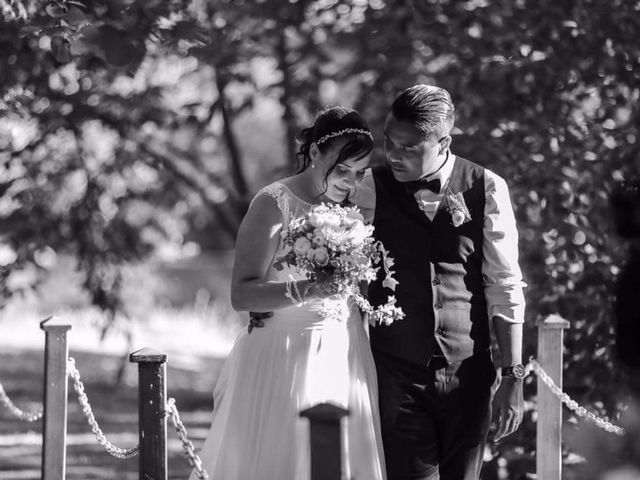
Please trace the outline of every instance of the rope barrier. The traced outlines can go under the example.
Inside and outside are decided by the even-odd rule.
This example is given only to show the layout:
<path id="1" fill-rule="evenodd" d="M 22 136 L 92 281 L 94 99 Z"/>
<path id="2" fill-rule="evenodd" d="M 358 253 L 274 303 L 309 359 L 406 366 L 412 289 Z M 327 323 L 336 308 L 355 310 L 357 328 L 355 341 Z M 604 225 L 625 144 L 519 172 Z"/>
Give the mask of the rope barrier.
<path id="1" fill-rule="evenodd" d="M 68 373 L 71 379 L 83 412 L 99 444 L 111 455 L 120 459 L 132 458 L 139 454 L 139 447 L 124 449 L 117 447 L 108 441 L 96 420 L 87 396 L 78 370 L 75 365 L 75 359 L 71 357 L 68 360 Z M 621 436 L 625 434 L 624 429 L 609 422 L 606 418 L 602 418 L 578 404 L 559 388 L 548 374 L 534 358 L 530 357 L 529 362 L 526 366 L 526 376 L 534 372 L 538 377 L 566 407 L 575 413 L 580 417 L 592 422 L 597 426 L 608 432 Z M 180 418 L 174 397 L 169 399 L 166 405 L 165 415 L 170 418 L 177 432 L 183 447 L 184 452 L 191 467 L 195 469 L 199 480 L 209 480 L 208 474 L 202 465 L 202 461 L 196 453 L 193 443 L 189 440 L 187 431 Z M 0 382 L 0 404 L 7 408 L 13 415 L 23 421 L 34 422 L 42 418 L 44 411 L 30 412 L 23 411 L 13 403 Z"/>
<path id="2" fill-rule="evenodd" d="M 104 447 L 105 451 L 116 458 L 123 459 L 133 458 L 139 454 L 139 446 L 128 449 L 119 448 L 111 443 L 106 437 L 95 418 L 81 378 L 72 356 L 68 360 L 68 374 L 71 379 L 84 415 L 98 443 Z M 178 434 L 188 461 L 192 468 L 196 469 L 197 475 L 200 480 L 209 480 L 208 474 L 202 465 L 202 461 L 196 453 L 193 443 L 189 440 L 187 431 L 180 418 L 174 397 L 169 399 L 166 405 L 165 415 L 170 418 Z M 43 414 L 42 410 L 35 412 L 27 412 L 18 408 L 11 400 L 0 382 L 0 403 L 19 419 L 26 422 L 34 422 L 42 418 Z"/>
<path id="3" fill-rule="evenodd" d="M 201 459 L 199 457 L 195 452 L 193 444 L 188 438 L 186 429 L 180 419 L 178 410 L 177 409 L 174 398 L 169 398 L 167 405 L 167 415 L 170 417 L 183 445 L 183 449 L 191 467 L 196 469 L 197 475 L 200 480 L 209 480 L 209 476 L 205 469 L 203 468 Z"/>
<path id="4" fill-rule="evenodd" d="M 34 422 L 42 418 L 43 414 L 43 410 L 39 410 L 36 412 L 32 412 L 24 411 L 19 408 L 14 404 L 6 393 L 1 383 L 0 384 L 0 404 L 1 404 L 10 411 L 12 415 L 13 415 L 22 421 L 29 422 Z"/>
<path id="5" fill-rule="evenodd" d="M 106 452 L 115 457 L 121 459 L 127 459 L 137 456 L 139 452 L 138 446 L 128 449 L 124 449 L 117 447 L 108 441 L 96 420 L 87 396 L 84 390 L 84 386 L 80 378 L 80 374 L 75 365 L 75 359 L 70 357 L 68 361 L 68 367 L 69 375 L 72 379 L 74 388 L 77 393 L 79 402 L 82 407 L 82 412 L 86 418 L 99 444 L 104 448 Z"/>
<path id="6" fill-rule="evenodd" d="M 606 418 L 602 418 L 582 407 L 559 388 L 548 374 L 533 357 L 530 357 L 528 365 L 526 366 L 527 374 L 533 371 L 564 405 L 575 413 L 580 417 L 592 422 L 600 428 L 608 432 L 621 436 L 625 434 L 624 429 L 609 422 Z"/>

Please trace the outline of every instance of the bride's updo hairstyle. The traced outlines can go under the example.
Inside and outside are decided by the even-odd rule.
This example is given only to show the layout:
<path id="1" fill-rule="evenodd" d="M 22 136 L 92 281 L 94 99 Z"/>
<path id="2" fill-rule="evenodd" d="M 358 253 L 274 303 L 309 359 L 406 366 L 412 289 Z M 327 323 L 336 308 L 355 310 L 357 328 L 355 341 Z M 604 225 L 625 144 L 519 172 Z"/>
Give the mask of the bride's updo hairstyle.
<path id="1" fill-rule="evenodd" d="M 339 141 L 347 140 L 340 150 L 335 160 L 326 173 L 324 181 L 326 187 L 327 178 L 337 165 L 351 159 L 358 160 L 364 158 L 372 151 L 373 143 L 369 127 L 362 117 L 353 109 L 338 106 L 325 109 L 320 112 L 311 126 L 303 129 L 299 136 L 300 147 L 297 153 L 297 157 L 299 164 L 298 174 L 307 169 L 311 164 L 310 150 L 312 143 L 316 144 L 321 153 L 324 153 Z"/>

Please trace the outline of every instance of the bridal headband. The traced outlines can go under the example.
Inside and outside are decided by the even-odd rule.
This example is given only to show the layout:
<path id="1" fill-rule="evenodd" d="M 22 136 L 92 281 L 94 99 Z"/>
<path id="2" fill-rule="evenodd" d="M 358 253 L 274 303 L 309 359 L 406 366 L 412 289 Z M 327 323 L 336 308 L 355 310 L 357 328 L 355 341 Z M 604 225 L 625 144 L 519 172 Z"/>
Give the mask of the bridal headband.
<path id="1" fill-rule="evenodd" d="M 341 130 L 325 135 L 315 142 L 318 146 L 319 145 L 333 138 L 341 136 L 347 134 L 351 133 L 355 133 L 362 134 L 368 136 L 373 141 L 372 135 L 370 131 L 364 129 L 352 128 L 349 128 Z"/>

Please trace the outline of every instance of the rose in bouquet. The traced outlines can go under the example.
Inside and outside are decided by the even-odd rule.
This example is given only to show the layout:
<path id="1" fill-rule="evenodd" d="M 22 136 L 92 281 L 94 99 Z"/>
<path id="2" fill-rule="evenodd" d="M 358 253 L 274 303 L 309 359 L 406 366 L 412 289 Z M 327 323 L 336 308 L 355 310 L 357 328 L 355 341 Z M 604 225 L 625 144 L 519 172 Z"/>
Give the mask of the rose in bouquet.
<path id="1" fill-rule="evenodd" d="M 293 266 L 304 272 L 308 280 L 328 282 L 336 294 L 353 297 L 360 308 L 369 315 L 370 322 L 388 325 L 405 316 L 400 307 L 396 307 L 396 298 L 391 294 L 386 304 L 375 308 L 360 293 L 359 288 L 360 282 L 369 283 L 376 279 L 381 265 L 385 273 L 383 285 L 394 292 L 397 282 L 393 277 L 393 259 L 388 255 L 381 242 L 375 240 L 372 235 L 374 228 L 364 223 L 364 218 L 356 207 L 322 204 L 313 207 L 308 214 L 292 221 L 282 233 L 283 243 L 288 248 L 286 254 L 278 258 L 274 263 L 275 268 L 281 268 L 285 265 Z"/>

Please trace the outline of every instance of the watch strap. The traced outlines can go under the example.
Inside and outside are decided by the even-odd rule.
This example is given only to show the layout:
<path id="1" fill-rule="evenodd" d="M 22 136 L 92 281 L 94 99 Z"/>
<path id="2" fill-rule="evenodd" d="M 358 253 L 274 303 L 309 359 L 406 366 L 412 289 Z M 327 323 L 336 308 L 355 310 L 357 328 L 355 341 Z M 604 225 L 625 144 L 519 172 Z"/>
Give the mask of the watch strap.
<path id="1" fill-rule="evenodd" d="M 523 379 L 526 373 L 524 365 L 520 364 L 515 364 L 511 366 L 502 367 L 501 372 L 502 377 L 508 377 L 518 379 Z"/>

